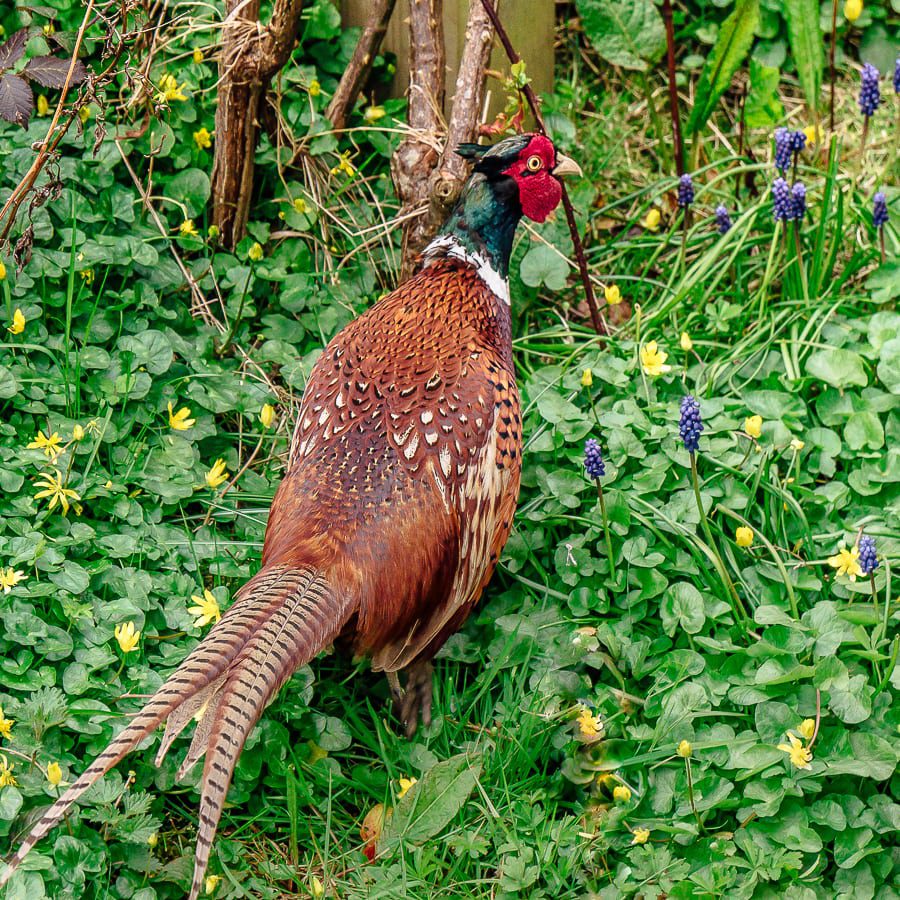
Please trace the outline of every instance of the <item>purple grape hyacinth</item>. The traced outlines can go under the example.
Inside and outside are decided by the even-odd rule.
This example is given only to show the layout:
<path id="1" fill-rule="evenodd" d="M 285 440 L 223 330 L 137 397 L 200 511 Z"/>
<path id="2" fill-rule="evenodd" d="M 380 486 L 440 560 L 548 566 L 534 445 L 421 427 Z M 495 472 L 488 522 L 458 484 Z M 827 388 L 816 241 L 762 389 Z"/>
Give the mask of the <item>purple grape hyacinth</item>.
<path id="1" fill-rule="evenodd" d="M 863 66 L 861 73 L 861 85 L 858 103 L 860 110 L 865 117 L 869 117 L 873 115 L 881 101 L 879 83 L 880 74 L 874 65 L 868 63 Z"/>
<path id="2" fill-rule="evenodd" d="M 900 94 L 900 56 L 898 56 L 895 65 L 893 76 L 893 86 L 896 94 Z"/>
<path id="3" fill-rule="evenodd" d="M 732 227 L 732 222 L 727 208 L 723 205 L 719 205 L 715 211 L 717 225 L 719 233 L 722 235 L 726 234 Z"/>
<path id="4" fill-rule="evenodd" d="M 863 535 L 859 540 L 858 549 L 859 553 L 858 560 L 861 569 L 864 575 L 871 575 L 879 565 L 877 558 L 876 546 L 873 538 L 867 535 Z"/>
<path id="5" fill-rule="evenodd" d="M 686 449 L 691 453 L 695 453 L 699 448 L 699 441 L 700 435 L 704 428 L 698 401 L 691 395 L 685 395 L 681 401 L 680 412 L 679 433 Z"/>
<path id="6" fill-rule="evenodd" d="M 879 191 L 873 195 L 873 224 L 875 228 L 880 228 L 887 224 L 889 217 L 885 192 Z"/>
<path id="7" fill-rule="evenodd" d="M 791 149 L 793 153 L 798 154 L 806 147 L 807 137 L 804 131 L 800 130 L 795 130 L 790 134 L 791 144 Z"/>
<path id="8" fill-rule="evenodd" d="M 803 219 L 807 211 L 806 202 L 806 190 L 804 184 L 797 182 L 792 186 L 791 197 L 791 209 L 788 218 L 794 220 L 799 220 Z"/>
<path id="9" fill-rule="evenodd" d="M 786 181 L 782 178 L 778 178 L 773 181 L 771 189 L 773 204 L 773 216 L 776 221 L 786 221 L 792 218 L 793 203 L 790 189 Z"/>
<path id="10" fill-rule="evenodd" d="M 585 442 L 584 455 L 584 466 L 588 476 L 593 479 L 597 479 L 605 475 L 605 464 L 602 456 L 602 452 L 598 441 L 594 439 L 589 439 Z"/>
<path id="11" fill-rule="evenodd" d="M 775 167 L 784 173 L 790 167 L 793 151 L 793 144 L 791 132 L 786 127 L 779 127 L 774 131 L 775 145 Z"/>
<path id="12" fill-rule="evenodd" d="M 691 205 L 694 201 L 695 194 L 691 175 L 686 173 L 680 176 L 677 194 L 677 201 L 680 208 L 685 208 Z"/>

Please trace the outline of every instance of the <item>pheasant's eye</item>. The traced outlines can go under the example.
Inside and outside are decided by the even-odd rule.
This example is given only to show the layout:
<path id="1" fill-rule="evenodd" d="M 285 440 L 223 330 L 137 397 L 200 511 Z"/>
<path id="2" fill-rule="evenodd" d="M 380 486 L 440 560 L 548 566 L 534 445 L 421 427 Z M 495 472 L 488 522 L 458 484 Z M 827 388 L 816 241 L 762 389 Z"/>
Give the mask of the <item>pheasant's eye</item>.
<path id="1" fill-rule="evenodd" d="M 536 172 L 543 167 L 543 161 L 540 156 L 535 155 L 530 157 L 529 157 L 526 163 L 526 168 L 532 172 Z"/>

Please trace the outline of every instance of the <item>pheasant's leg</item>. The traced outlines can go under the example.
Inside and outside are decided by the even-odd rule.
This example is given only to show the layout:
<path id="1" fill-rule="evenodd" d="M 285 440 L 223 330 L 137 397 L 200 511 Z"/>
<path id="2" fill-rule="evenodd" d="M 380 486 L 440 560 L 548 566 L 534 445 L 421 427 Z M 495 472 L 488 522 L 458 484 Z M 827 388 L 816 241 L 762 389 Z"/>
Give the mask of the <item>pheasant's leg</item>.
<path id="1" fill-rule="evenodd" d="M 407 737 L 414 736 L 420 720 L 426 727 L 431 724 L 433 667 L 430 661 L 417 661 L 406 668 L 406 687 L 401 690 L 397 673 L 388 673 L 388 680 L 394 700 L 395 711 L 404 727 Z"/>

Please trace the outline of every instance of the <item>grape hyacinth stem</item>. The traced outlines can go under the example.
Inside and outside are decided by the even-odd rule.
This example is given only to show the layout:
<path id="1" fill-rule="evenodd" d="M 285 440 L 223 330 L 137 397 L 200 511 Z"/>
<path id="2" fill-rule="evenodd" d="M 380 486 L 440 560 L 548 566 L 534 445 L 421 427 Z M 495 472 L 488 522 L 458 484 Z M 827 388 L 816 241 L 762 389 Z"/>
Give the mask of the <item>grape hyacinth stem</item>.
<path id="1" fill-rule="evenodd" d="M 605 499 L 600 479 L 596 477 L 595 482 L 597 490 L 605 539 L 607 554 L 610 566 L 610 574 L 614 584 L 616 580 L 616 569 L 606 506 Z"/>

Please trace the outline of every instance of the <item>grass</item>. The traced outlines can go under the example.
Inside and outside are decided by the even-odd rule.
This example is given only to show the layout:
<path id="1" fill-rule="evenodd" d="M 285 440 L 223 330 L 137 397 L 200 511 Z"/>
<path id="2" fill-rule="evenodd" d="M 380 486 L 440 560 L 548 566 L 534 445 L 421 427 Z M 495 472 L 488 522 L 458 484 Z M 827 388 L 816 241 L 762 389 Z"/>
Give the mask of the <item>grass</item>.
<path id="1" fill-rule="evenodd" d="M 734 155 L 730 134 L 706 141 L 691 223 L 685 233 L 647 116 L 643 83 L 603 84 L 572 52 L 570 69 L 548 108 L 568 150 L 572 131 L 587 178 L 573 191 L 598 284 L 618 284 L 625 301 L 608 312 L 616 331 L 602 340 L 587 325 L 568 254 L 563 221 L 521 231 L 512 266 L 516 356 L 527 440 L 522 495 L 509 547 L 482 604 L 440 655 L 433 726 L 408 742 L 391 714 L 386 682 L 362 664 L 332 653 L 299 671 L 270 707 L 242 755 L 212 857 L 213 896 L 387 898 L 866 896 L 897 891 L 897 655 L 898 457 L 896 272 L 897 230 L 887 229 L 888 265 L 881 269 L 868 214 L 872 192 L 888 175 L 890 139 L 874 127 L 861 160 L 849 89 L 841 90 L 845 126 L 833 143 L 801 159 L 811 210 L 796 245 L 772 228 L 767 135 L 751 134 L 755 164 Z M 208 296 L 221 291 L 226 340 L 190 317 L 181 280 L 151 222 L 141 219 L 127 175 L 106 175 L 74 135 L 67 146 L 79 169 L 60 202 L 35 211 L 38 239 L 32 264 L 0 282 L 6 317 L 23 308 L 27 328 L 0 343 L 1 565 L 24 575 L 0 600 L 0 707 L 13 723 L 0 751 L 17 783 L 0 786 L 0 847 L 14 846 L 31 810 L 53 799 L 46 765 L 59 761 L 69 782 L 204 633 L 185 609 L 206 586 L 223 606 L 256 567 L 269 503 L 283 468 L 294 402 L 318 348 L 390 283 L 397 256 L 385 235 L 365 230 L 391 212 L 385 172 L 393 124 L 359 153 L 360 178 L 322 192 L 335 207 L 318 209 L 308 184 L 281 180 L 269 149 L 261 153 L 260 202 L 249 240 L 230 255 L 202 237 L 173 239 Z M 65 827 L 34 851 L 6 897 L 164 898 L 182 896 L 194 848 L 198 772 L 176 785 L 183 738 L 158 772 L 152 767 L 155 740 L 100 783 Z M 173 233 L 185 215 L 202 218 L 208 156 L 191 145 L 190 132 L 212 115 L 206 99 L 170 112 L 174 143 L 160 156 L 154 178 L 187 209 L 164 209 Z M 880 564 L 873 579 L 848 580 L 827 562 L 863 530 L 876 538 Z M 80 498 L 68 517 L 34 499 L 36 474 L 57 468 Z M 678 443 L 678 402 L 686 392 L 699 398 L 706 428 L 695 460 Z M 602 482 L 609 527 L 604 529 L 595 486 L 582 473 L 585 438 L 600 439 L 608 471 Z M 395 809 L 374 863 L 364 857 L 360 827 L 376 804 Z M 220 456 L 240 477 L 228 493 L 204 487 L 204 474 Z M 668 354 L 669 373 L 651 377 L 640 365 L 640 350 L 652 339 Z M 38 429 L 59 433 L 65 448 L 56 461 L 26 445 Z M 799 769 L 780 748 L 792 731 L 812 750 L 810 769 Z M 122 655 L 112 628 L 128 620 L 143 632 L 137 651 Z M 28 132 L 0 131 L 0 149 L 23 148 L 40 133 L 39 122 Z M 167 404 L 189 407 L 196 424 L 182 433 L 169 427 Z M 732 211 L 733 229 L 720 237 L 712 213 L 721 201 Z M 592 715 L 602 730 L 596 741 L 582 731 L 578 714 Z M 764 420 L 759 440 L 747 436 L 743 420 L 756 413 Z M 280 404 L 273 428 L 258 419 L 264 402 Z M 658 232 L 641 225 L 651 207 L 663 214 Z M 739 524 L 754 531 L 749 549 L 734 540 Z M 301 214 L 283 198 L 307 196 L 311 209 Z M 267 249 L 261 262 L 246 258 L 254 240 Z M 788 114 L 799 123 L 801 109 L 787 96 Z M 399 782 L 420 780 L 402 799 Z"/>

